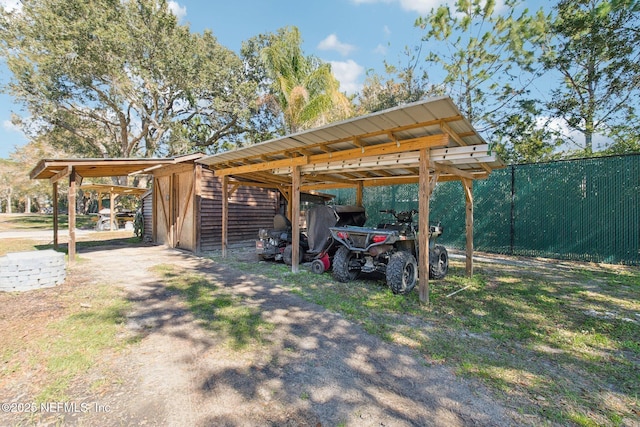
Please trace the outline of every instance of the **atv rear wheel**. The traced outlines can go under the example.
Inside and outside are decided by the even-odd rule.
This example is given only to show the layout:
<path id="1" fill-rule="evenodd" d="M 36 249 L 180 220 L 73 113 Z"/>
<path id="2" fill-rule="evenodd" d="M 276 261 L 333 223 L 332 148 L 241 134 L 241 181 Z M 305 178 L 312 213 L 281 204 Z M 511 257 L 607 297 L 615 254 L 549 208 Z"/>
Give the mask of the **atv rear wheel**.
<path id="1" fill-rule="evenodd" d="M 391 289 L 394 294 L 405 294 L 410 292 L 416 285 L 418 276 L 418 269 L 416 259 L 411 253 L 404 251 L 399 251 L 391 255 L 389 262 L 386 269 L 386 276 L 387 284 Z"/>
<path id="2" fill-rule="evenodd" d="M 429 278 L 434 279 L 443 279 L 446 275 L 448 271 L 448 255 L 447 251 L 445 247 L 441 245 L 435 245 L 433 249 L 430 251 L 429 262 Z"/>
<path id="3" fill-rule="evenodd" d="M 361 271 L 358 270 L 350 270 L 349 267 L 351 261 L 354 257 L 356 255 L 345 246 L 341 246 L 334 255 L 333 262 L 333 277 L 340 282 L 348 282 L 356 279 Z"/>

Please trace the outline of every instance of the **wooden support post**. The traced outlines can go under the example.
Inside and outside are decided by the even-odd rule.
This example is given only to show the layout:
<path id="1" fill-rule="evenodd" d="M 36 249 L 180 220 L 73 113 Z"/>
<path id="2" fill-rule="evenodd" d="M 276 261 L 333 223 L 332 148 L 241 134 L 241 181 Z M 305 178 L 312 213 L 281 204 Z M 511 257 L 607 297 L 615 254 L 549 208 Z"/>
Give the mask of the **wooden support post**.
<path id="1" fill-rule="evenodd" d="M 422 303 L 429 304 L 429 215 L 430 183 L 429 170 L 430 156 L 429 149 L 420 149 L 419 179 L 419 232 L 418 236 L 419 254 L 419 298 Z"/>
<path id="2" fill-rule="evenodd" d="M 195 243 L 195 253 L 197 254 L 201 253 L 202 243 L 202 235 L 201 231 L 202 225 L 202 215 L 201 211 L 202 197 L 202 181 L 203 179 L 202 164 L 195 163 L 195 167 L 193 180 L 194 190 L 194 222 L 192 234 L 192 238 Z"/>
<path id="3" fill-rule="evenodd" d="M 222 177 L 222 237 L 221 241 L 222 257 L 226 258 L 227 254 L 228 232 L 228 176 L 226 175 Z"/>
<path id="4" fill-rule="evenodd" d="M 357 182 L 356 195 L 356 206 L 362 207 L 363 205 L 363 189 L 364 185 L 363 181 L 359 181 Z"/>
<path id="5" fill-rule="evenodd" d="M 299 255 L 300 241 L 300 187 L 301 181 L 300 166 L 294 166 L 292 172 L 292 187 L 290 195 L 292 234 L 292 272 L 296 274 L 299 270 L 300 257 Z"/>
<path id="6" fill-rule="evenodd" d="M 473 253 L 474 249 L 473 238 L 473 224 L 474 220 L 473 215 L 473 181 L 468 179 L 462 179 L 462 184 L 464 189 L 466 205 L 466 216 L 465 220 L 466 230 L 466 273 L 470 278 L 473 274 Z"/>
<path id="7" fill-rule="evenodd" d="M 59 216 L 58 211 L 58 183 L 54 181 L 53 186 L 53 242 L 54 250 L 57 250 L 59 246 L 58 243 Z"/>
<path id="8" fill-rule="evenodd" d="M 109 230 L 112 231 L 117 231 L 117 225 L 116 221 L 115 220 L 116 216 L 115 207 L 115 195 L 113 191 L 109 191 L 110 201 L 110 223 Z M 116 224 L 115 228 L 113 227 L 114 223 Z"/>
<path id="9" fill-rule="evenodd" d="M 75 263 L 76 247 L 76 238 L 75 234 L 76 222 L 76 191 L 77 193 L 76 184 L 76 173 L 73 168 L 69 177 L 68 204 L 68 230 L 69 234 L 68 249 L 68 259 L 70 264 Z"/>

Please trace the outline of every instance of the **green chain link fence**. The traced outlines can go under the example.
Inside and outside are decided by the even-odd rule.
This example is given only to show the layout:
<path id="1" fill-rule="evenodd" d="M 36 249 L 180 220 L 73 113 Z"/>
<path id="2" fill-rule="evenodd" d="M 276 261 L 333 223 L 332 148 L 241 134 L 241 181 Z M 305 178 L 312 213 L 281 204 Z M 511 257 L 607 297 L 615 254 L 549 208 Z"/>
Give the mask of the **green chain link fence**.
<path id="1" fill-rule="evenodd" d="M 474 180 L 474 244 L 476 250 L 504 254 L 544 257 L 573 260 L 640 265 L 640 154 L 606 157 L 509 166 L 505 169 L 494 171 L 487 180 Z M 441 222 L 445 231 L 438 241 L 450 248 L 465 249 L 465 198 L 460 182 L 445 182 L 437 185 L 430 202 L 430 219 L 432 223 Z M 367 226 L 374 226 L 386 219 L 379 211 L 392 208 L 398 211 L 416 209 L 418 205 L 418 184 L 364 188 L 363 200 L 368 215 Z M 355 204 L 355 189 L 332 190 L 338 204 Z"/>

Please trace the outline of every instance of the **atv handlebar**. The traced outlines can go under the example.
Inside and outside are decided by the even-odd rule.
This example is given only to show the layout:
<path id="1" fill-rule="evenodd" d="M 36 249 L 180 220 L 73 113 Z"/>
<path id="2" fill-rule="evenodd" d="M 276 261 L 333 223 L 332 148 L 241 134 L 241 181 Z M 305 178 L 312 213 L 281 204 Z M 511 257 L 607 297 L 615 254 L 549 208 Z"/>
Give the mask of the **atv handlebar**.
<path id="1" fill-rule="evenodd" d="M 393 209 L 389 209 L 391 210 L 380 210 L 380 213 L 387 213 L 393 215 L 395 219 L 399 221 L 400 222 L 407 223 L 411 223 L 414 215 L 418 213 L 418 210 L 414 209 L 407 211 L 397 212 Z"/>

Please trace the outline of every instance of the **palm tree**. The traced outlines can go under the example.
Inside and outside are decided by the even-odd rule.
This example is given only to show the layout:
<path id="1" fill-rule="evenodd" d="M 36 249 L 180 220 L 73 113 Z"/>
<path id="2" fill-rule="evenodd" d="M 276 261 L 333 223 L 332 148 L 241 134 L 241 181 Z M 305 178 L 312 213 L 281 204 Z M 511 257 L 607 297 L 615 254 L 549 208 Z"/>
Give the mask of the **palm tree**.
<path id="1" fill-rule="evenodd" d="M 264 48 L 261 53 L 262 59 L 272 83 L 272 90 L 277 100 L 283 115 L 286 131 L 292 133 L 325 124 L 329 122 L 349 117 L 352 113 L 352 105 L 348 98 L 339 91 L 339 83 L 331 73 L 331 66 L 314 57 L 305 57 L 301 49 L 301 40 L 299 30 L 295 27 L 288 27 L 280 30 L 270 45 Z"/>

